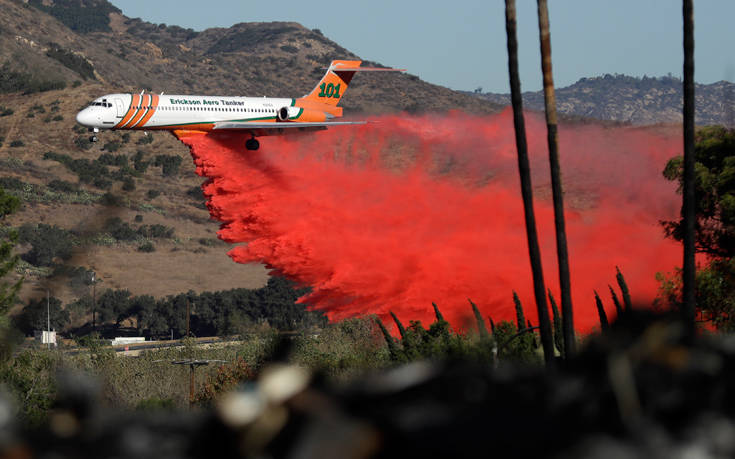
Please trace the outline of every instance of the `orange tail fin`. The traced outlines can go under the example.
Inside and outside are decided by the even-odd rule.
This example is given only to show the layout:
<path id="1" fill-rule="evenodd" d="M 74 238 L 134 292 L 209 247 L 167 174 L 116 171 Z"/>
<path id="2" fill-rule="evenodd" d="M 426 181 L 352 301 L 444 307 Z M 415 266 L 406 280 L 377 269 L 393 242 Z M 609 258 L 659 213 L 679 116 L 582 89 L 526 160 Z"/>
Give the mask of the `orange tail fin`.
<path id="1" fill-rule="evenodd" d="M 301 100 L 335 106 L 339 103 L 355 73 L 360 66 L 361 61 L 336 60 L 332 61 L 324 76 L 313 90 L 308 95 L 304 96 Z"/>

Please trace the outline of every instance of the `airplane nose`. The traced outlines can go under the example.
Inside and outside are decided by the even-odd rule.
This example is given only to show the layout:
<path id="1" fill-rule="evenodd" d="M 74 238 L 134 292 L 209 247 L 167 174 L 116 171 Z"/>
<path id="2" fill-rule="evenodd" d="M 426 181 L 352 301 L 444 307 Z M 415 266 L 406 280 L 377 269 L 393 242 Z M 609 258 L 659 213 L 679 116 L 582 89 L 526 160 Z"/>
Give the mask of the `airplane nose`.
<path id="1" fill-rule="evenodd" d="M 85 126 L 92 127 L 94 126 L 96 120 L 94 115 L 89 109 L 85 109 L 77 113 L 76 119 L 77 123 Z"/>

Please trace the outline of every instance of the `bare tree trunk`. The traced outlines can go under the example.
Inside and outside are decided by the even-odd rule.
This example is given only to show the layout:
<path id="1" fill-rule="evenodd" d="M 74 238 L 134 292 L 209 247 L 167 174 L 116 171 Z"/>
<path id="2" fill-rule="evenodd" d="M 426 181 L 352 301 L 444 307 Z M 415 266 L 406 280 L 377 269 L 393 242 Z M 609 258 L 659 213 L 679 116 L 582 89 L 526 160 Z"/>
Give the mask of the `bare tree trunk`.
<path id="1" fill-rule="evenodd" d="M 694 110 L 695 106 L 694 91 L 694 23 L 693 0 L 683 0 L 683 9 L 684 35 L 683 44 L 684 48 L 683 113 L 684 154 L 683 189 L 684 250 L 683 263 L 683 303 L 681 313 L 686 329 L 693 334 L 695 317 L 695 194 L 694 172 L 695 166 L 694 135 Z"/>
<path id="2" fill-rule="evenodd" d="M 533 275 L 534 291 L 539 320 L 540 332 L 544 353 L 544 357 L 547 364 L 553 362 L 554 355 L 552 334 L 546 299 L 546 294 L 533 206 L 533 199 L 524 120 L 518 67 L 516 26 L 516 15 L 515 0 L 506 0 L 506 24 L 509 71 L 516 143 L 518 154 L 518 162 L 524 208 L 526 229 L 531 266 Z"/>
<path id="3" fill-rule="evenodd" d="M 575 341 L 569 267 L 569 262 L 565 224 L 563 196 L 558 148 L 558 131 L 552 65 L 550 31 L 547 0 L 537 0 L 542 66 L 547 134 L 555 222 L 557 253 L 561 294 L 563 340 L 564 346 L 562 354 L 565 358 L 571 357 L 575 351 Z"/>

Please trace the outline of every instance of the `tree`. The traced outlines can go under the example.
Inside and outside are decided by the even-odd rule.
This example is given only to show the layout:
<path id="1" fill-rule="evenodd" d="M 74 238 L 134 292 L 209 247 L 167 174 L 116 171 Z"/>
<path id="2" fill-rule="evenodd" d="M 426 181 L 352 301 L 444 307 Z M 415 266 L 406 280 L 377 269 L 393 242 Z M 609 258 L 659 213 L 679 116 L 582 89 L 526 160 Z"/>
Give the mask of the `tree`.
<path id="1" fill-rule="evenodd" d="M 66 327 L 70 322 L 69 313 L 61 308 L 62 304 L 60 300 L 54 297 L 47 298 L 43 297 L 35 300 L 30 300 L 28 304 L 18 316 L 16 316 L 14 321 L 16 325 L 21 331 L 27 335 L 32 335 L 35 331 L 42 330 L 46 330 L 49 321 L 52 330 L 60 330 Z"/>
<path id="2" fill-rule="evenodd" d="M 528 246 L 534 286 L 534 290 L 540 327 L 540 332 L 546 364 L 552 363 L 554 358 L 552 333 L 546 300 L 546 293 L 533 204 L 533 195 L 523 112 L 519 73 L 518 68 L 518 46 L 516 30 L 517 29 L 515 0 L 506 0 L 506 24 L 509 72 L 514 125 L 518 158 L 518 163 Z"/>
<path id="3" fill-rule="evenodd" d="M 22 226 L 19 233 L 21 242 L 32 244 L 32 249 L 23 255 L 23 259 L 36 266 L 50 266 L 54 265 L 56 257 L 65 260 L 70 258 L 72 254 L 72 248 L 74 240 L 71 233 L 55 225 L 48 225 L 41 223 L 36 226 L 28 224 Z"/>
<path id="4" fill-rule="evenodd" d="M 697 142 L 695 146 L 695 191 L 697 198 L 695 206 L 696 251 L 720 258 L 728 258 L 735 255 L 735 130 L 717 126 L 701 128 L 696 135 Z M 678 181 L 680 193 L 683 189 L 683 158 L 678 156 L 668 161 L 663 173 L 664 177 L 671 181 Z M 683 218 L 676 221 L 663 222 L 667 235 L 679 241 L 683 239 Z"/>
<path id="5" fill-rule="evenodd" d="M 9 274 L 13 272 L 19 260 L 18 255 L 12 252 L 18 240 L 18 232 L 10 229 L 0 240 L 0 281 L 0 313 L 0 317 L 3 317 L 14 303 L 18 291 L 22 283 L 22 278 L 14 282 L 10 283 L 4 280 Z M 16 211 L 20 207 L 20 202 L 18 198 L 5 192 L 4 189 L 0 188 L 0 221 L 4 220 L 6 216 Z"/>
<path id="6" fill-rule="evenodd" d="M 720 329 L 730 330 L 735 329 L 735 267 L 732 260 L 735 255 L 735 130 L 715 126 L 702 128 L 696 133 L 695 158 L 695 233 L 696 251 L 710 256 L 707 264 L 696 273 L 695 286 L 698 309 Z M 678 276 L 682 273 L 677 273 L 676 277 L 663 279 L 662 291 L 667 300 L 677 305 L 682 305 L 682 283 Z M 680 193 L 683 186 L 683 158 L 679 155 L 668 162 L 663 173 L 668 180 L 678 181 Z M 667 236 L 680 241 L 684 238 L 684 224 L 682 219 L 662 222 Z"/>

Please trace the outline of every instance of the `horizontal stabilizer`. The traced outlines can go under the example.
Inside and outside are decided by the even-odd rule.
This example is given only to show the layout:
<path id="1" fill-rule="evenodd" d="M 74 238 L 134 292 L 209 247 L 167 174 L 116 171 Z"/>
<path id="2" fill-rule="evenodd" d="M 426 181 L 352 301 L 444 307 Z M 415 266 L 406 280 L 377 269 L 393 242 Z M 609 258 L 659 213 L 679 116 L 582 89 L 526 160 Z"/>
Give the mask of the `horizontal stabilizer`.
<path id="1" fill-rule="evenodd" d="M 364 71 L 390 71 L 405 72 L 407 69 L 386 68 L 376 67 L 335 67 L 331 68 L 324 68 L 322 69 L 337 71 L 357 71 L 355 72 Z"/>

